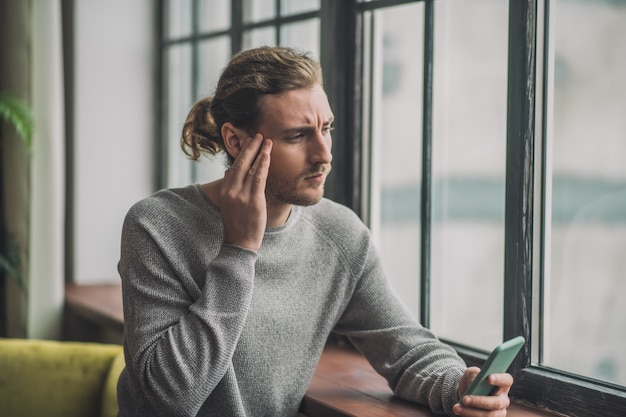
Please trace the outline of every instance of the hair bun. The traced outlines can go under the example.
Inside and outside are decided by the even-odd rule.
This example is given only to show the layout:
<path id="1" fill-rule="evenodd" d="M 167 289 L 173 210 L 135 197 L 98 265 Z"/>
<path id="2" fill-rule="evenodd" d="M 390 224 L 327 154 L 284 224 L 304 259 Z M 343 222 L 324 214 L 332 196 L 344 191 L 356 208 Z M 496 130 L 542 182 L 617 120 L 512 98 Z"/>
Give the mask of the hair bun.
<path id="1" fill-rule="evenodd" d="M 224 149 L 219 140 L 219 134 L 217 131 L 217 126 L 211 113 L 210 107 L 214 97 L 205 97 L 194 104 L 189 113 L 183 127 L 181 141 L 181 146 L 185 154 L 192 160 L 198 160 L 203 153 L 214 155 Z"/>

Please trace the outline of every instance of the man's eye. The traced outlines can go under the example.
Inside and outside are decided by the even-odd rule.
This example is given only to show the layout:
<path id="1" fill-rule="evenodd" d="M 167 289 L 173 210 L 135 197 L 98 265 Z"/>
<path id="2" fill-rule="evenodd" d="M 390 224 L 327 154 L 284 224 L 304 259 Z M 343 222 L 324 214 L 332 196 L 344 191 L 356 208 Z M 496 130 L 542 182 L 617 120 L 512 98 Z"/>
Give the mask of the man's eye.
<path id="1" fill-rule="evenodd" d="M 332 132 L 335 128 L 334 126 L 327 126 L 323 128 L 323 130 L 325 134 L 328 133 Z"/>
<path id="2" fill-rule="evenodd" d="M 291 136 L 287 139 L 292 140 L 297 140 L 301 139 L 305 137 L 305 134 L 303 133 L 298 133 L 298 134 Z"/>

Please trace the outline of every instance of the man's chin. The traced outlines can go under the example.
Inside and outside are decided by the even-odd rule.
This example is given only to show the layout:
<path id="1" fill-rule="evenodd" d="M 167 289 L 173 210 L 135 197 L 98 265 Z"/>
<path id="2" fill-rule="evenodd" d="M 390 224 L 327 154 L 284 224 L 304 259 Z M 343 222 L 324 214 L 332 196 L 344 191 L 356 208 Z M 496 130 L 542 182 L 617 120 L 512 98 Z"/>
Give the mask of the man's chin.
<path id="1" fill-rule="evenodd" d="M 295 198 L 291 203 L 291 204 L 301 206 L 309 206 L 314 205 L 320 202 L 323 197 L 323 193 L 318 194 L 320 195 L 310 196 L 312 195 L 306 196 L 300 196 L 299 198 Z"/>
<path id="2" fill-rule="evenodd" d="M 322 186 L 318 189 L 314 190 L 316 192 L 308 192 L 296 193 L 286 196 L 275 196 L 277 200 L 290 204 L 300 206 L 309 206 L 314 205 L 320 202 L 324 195 L 324 190 Z"/>

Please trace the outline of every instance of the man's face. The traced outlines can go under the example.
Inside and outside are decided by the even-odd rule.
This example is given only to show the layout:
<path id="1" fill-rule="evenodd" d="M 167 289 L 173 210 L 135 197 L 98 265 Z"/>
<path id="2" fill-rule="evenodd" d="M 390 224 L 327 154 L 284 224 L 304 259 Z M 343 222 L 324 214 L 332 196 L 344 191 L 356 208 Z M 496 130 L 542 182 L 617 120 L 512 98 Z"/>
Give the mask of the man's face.
<path id="1" fill-rule="evenodd" d="M 323 197 L 325 180 L 331 168 L 332 125 L 334 117 L 329 105 L 325 92 L 321 86 L 317 85 L 311 88 L 293 90 L 277 95 L 268 95 L 262 98 L 261 105 L 262 119 L 258 130 L 265 137 L 274 140 L 266 189 L 267 204 L 292 204 L 305 206 L 317 203 Z"/>

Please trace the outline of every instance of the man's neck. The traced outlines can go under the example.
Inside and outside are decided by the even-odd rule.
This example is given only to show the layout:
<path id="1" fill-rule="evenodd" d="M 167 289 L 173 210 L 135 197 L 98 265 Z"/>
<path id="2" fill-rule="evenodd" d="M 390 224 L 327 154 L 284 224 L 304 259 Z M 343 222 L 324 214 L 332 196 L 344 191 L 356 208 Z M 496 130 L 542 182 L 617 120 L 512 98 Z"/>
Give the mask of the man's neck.
<path id="1" fill-rule="evenodd" d="M 267 201 L 267 227 L 278 227 L 284 225 L 287 221 L 291 212 L 292 208 L 292 204 L 283 203 L 273 204 Z"/>

